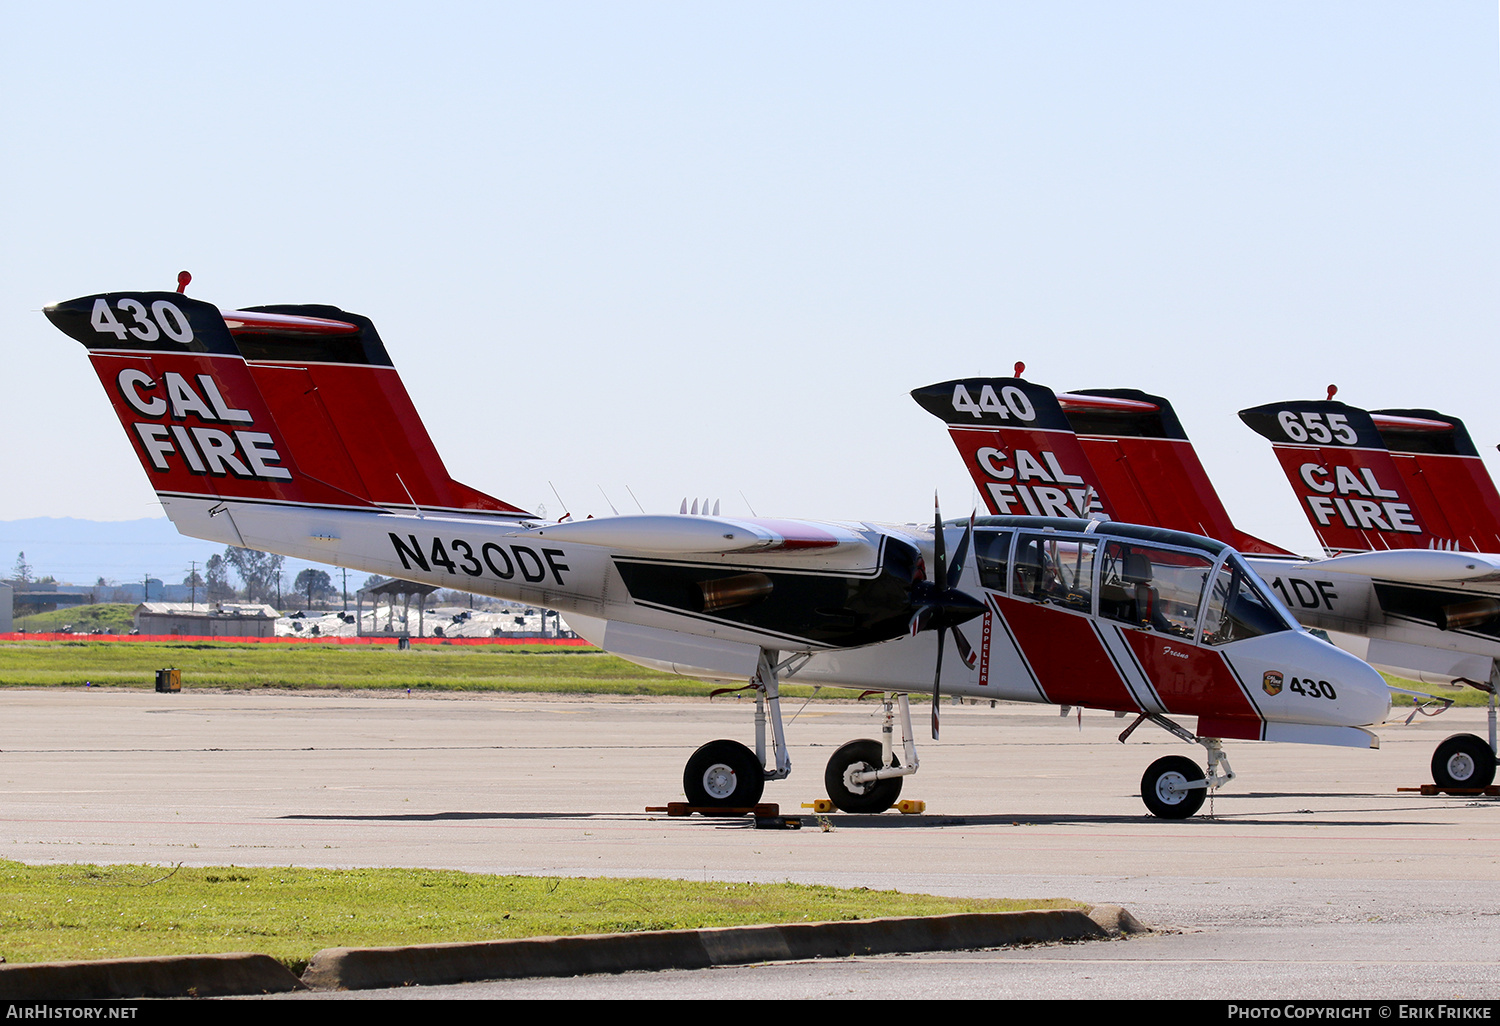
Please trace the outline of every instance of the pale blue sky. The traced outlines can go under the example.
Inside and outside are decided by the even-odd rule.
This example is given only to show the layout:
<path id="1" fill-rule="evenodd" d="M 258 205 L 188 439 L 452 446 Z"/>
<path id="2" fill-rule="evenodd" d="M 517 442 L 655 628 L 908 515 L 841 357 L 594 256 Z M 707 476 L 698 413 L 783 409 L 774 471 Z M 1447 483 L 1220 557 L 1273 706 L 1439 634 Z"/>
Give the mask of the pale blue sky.
<path id="1" fill-rule="evenodd" d="M 922 521 L 938 487 L 950 515 L 966 513 L 974 493 L 944 430 L 905 395 L 929 382 L 1028 363 L 1028 377 L 1056 388 L 1137 387 L 1170 396 L 1241 527 L 1306 552 L 1314 545 L 1266 444 L 1237 421 L 1237 409 L 1285 398 L 1320 398 L 1331 381 L 1354 406 L 1433 406 L 1464 418 L 1499 470 L 1500 410 L 1495 407 L 1500 64 L 1496 3 L 611 3 L 540 4 L 9 4 L 0 34 L 0 324 L 8 374 L 0 520 L 44 515 L 126 520 L 160 512 L 80 348 L 45 323 L 43 304 L 97 291 L 173 287 L 179 268 L 195 273 L 191 294 L 226 307 L 275 302 L 330 302 L 374 318 L 455 476 L 519 505 L 558 511 L 549 480 L 577 513 L 634 510 L 626 485 L 655 513 L 693 495 L 723 498 L 725 512 L 800 516 Z"/>

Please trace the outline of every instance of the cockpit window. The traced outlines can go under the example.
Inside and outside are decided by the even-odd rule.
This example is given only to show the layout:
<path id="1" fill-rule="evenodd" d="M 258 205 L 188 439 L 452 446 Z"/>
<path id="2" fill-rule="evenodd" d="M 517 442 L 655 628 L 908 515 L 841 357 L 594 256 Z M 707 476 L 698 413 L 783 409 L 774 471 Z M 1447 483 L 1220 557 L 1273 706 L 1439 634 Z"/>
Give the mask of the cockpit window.
<path id="1" fill-rule="evenodd" d="M 1019 597 L 1049 602 L 1086 612 L 1091 611 L 1093 568 L 1098 542 L 1090 540 L 1024 533 L 1019 537 L 1013 571 L 1013 594 Z"/>
<path id="2" fill-rule="evenodd" d="M 1203 555 L 1157 548 L 1119 541 L 1109 541 L 1102 558 L 1099 611 L 1103 617 L 1183 638 L 1192 638 L 1206 584 L 1212 572 L 1213 560 Z"/>
<path id="3" fill-rule="evenodd" d="M 1004 591 L 1006 586 L 1007 569 L 1013 532 L 980 529 L 975 531 L 973 545 L 980 582 L 984 588 L 994 591 Z"/>
<path id="4" fill-rule="evenodd" d="M 1294 629 L 1274 601 L 1263 592 L 1251 574 L 1237 560 L 1231 559 L 1222 567 L 1213 584 L 1208 603 L 1203 627 L 1205 643 L 1213 646 L 1223 645 L 1253 637 Z"/>

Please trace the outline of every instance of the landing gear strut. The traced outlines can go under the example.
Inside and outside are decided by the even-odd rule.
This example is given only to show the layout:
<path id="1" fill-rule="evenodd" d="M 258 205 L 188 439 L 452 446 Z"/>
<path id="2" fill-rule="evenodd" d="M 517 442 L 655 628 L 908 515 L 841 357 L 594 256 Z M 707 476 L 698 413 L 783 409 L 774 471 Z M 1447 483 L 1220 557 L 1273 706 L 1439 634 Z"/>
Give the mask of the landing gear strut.
<path id="1" fill-rule="evenodd" d="M 1142 778 L 1140 795 L 1148 810 L 1155 816 L 1166 819 L 1186 819 L 1198 812 L 1210 791 L 1234 779 L 1235 775 L 1224 752 L 1221 739 L 1199 737 L 1159 714 L 1145 712 L 1118 736 L 1122 744 L 1142 722 L 1151 721 L 1184 741 L 1203 745 L 1208 755 L 1207 770 L 1200 769 L 1192 760 L 1182 756 L 1163 757 L 1150 764 Z"/>
<path id="2" fill-rule="evenodd" d="M 755 689 L 755 751 L 736 741 L 723 739 L 712 741 L 702 746 L 689 758 L 684 769 L 683 786 L 689 805 L 709 809 L 749 808 L 760 802 L 766 780 L 781 779 L 790 774 L 791 765 L 785 742 L 781 717 L 778 683 L 780 674 L 790 668 L 793 673 L 808 658 L 804 653 L 777 664 L 775 651 L 761 650 L 756 675 L 750 683 Z M 768 719 L 771 727 L 770 746 L 774 754 L 775 770 L 766 770 Z"/>
<path id="3" fill-rule="evenodd" d="M 1486 684 L 1464 678 L 1458 679 L 1488 694 L 1488 742 L 1474 734 L 1459 734 L 1448 737 L 1436 749 L 1431 761 L 1431 772 L 1435 784 L 1442 789 L 1482 789 L 1491 785 L 1495 779 L 1497 759 L 1497 694 L 1500 690 L 1500 660 L 1492 660 L 1490 679 Z"/>
<path id="4" fill-rule="evenodd" d="M 825 770 L 824 782 L 830 798 L 839 810 L 850 813 L 881 813 L 892 807 L 899 797 L 902 787 L 902 778 L 915 773 L 919 765 L 915 750 L 907 694 L 895 695 L 900 711 L 903 748 L 906 759 L 905 767 L 894 751 L 894 715 L 892 696 L 886 693 L 883 703 L 882 741 L 856 740 L 841 746 L 830 759 Z"/>

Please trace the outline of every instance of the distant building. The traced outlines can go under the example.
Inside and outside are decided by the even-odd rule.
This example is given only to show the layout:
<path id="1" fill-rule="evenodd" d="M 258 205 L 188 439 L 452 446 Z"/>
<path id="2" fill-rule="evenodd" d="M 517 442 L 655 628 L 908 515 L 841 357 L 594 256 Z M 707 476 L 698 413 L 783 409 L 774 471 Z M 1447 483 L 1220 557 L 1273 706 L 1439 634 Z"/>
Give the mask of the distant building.
<path id="1" fill-rule="evenodd" d="M 0 583 L 0 633 L 9 633 L 13 631 L 13 590 L 9 584 Z"/>
<path id="2" fill-rule="evenodd" d="M 49 612 L 61 607 L 89 604 L 95 601 L 95 588 L 61 584 L 52 581 L 23 583 L 11 580 L 4 582 L 12 589 L 12 601 L 7 605 L 7 609 L 18 610 L 26 614 Z"/>
<path id="3" fill-rule="evenodd" d="M 278 612 L 270 605 L 242 603 L 218 603 L 211 605 L 153 601 L 139 604 L 134 612 L 134 624 L 141 634 L 217 637 L 274 637 Z"/>

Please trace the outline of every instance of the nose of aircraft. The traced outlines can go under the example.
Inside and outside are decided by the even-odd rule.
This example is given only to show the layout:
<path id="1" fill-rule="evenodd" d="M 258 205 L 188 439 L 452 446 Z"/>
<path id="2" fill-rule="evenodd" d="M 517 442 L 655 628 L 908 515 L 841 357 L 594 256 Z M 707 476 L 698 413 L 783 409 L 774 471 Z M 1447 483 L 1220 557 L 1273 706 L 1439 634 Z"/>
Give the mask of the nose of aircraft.
<path id="1" fill-rule="evenodd" d="M 1298 632 L 1295 642 L 1296 652 L 1282 684 L 1283 689 L 1298 699 L 1295 706 L 1299 711 L 1309 713 L 1308 721 L 1354 726 L 1368 726 L 1382 722 L 1389 716 L 1391 693 L 1386 680 L 1369 664 L 1313 635 Z"/>

